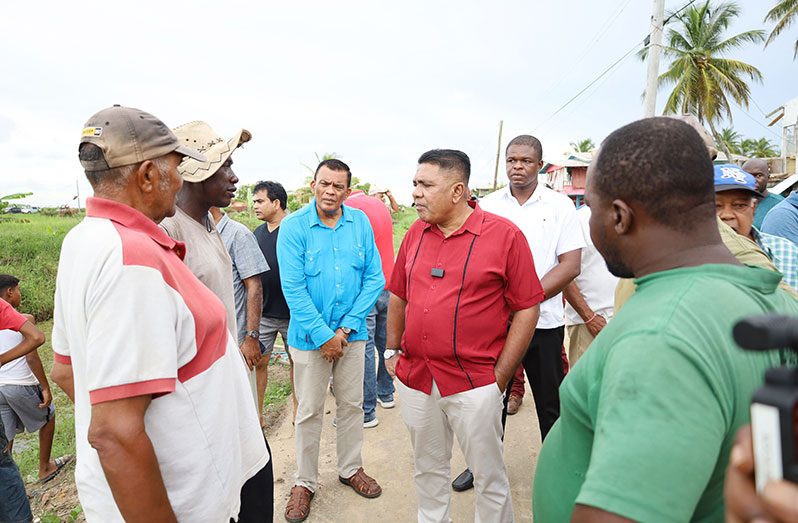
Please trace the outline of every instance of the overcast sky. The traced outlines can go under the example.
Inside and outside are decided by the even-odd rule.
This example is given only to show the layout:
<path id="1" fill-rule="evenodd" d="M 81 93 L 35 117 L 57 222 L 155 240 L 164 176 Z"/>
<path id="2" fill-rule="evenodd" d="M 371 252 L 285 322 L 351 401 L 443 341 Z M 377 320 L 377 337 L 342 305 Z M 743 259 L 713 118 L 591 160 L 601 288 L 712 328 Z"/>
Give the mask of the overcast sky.
<path id="1" fill-rule="evenodd" d="M 558 108 L 647 35 L 652 2 L 640 0 L 427 1 L 381 2 L 315 1 L 289 2 L 198 1 L 74 2 L 49 1 L 5 3 L 0 41 L 0 157 L 4 158 L 0 182 L 0 195 L 23 191 L 35 193 L 24 202 L 39 205 L 61 205 L 73 198 L 78 180 L 82 201 L 91 191 L 77 160 L 77 146 L 82 125 L 93 112 L 116 103 L 149 111 L 173 127 L 192 120 L 205 120 L 226 138 L 242 126 L 252 132 L 253 139 L 234 155 L 235 170 L 243 184 L 271 178 L 294 190 L 308 174 L 302 164 L 315 164 L 315 153 L 336 152 L 360 179 L 391 188 L 401 201 L 408 202 L 417 157 L 426 150 L 439 147 L 462 148 L 472 159 L 472 187 L 492 183 L 499 120 L 505 120 L 502 147 L 515 135 L 532 132 L 543 141 L 545 157 L 560 157 L 571 141 L 589 137 L 598 143 L 613 129 L 641 117 L 646 65 L 633 55 L 552 119 Z M 734 126 L 742 135 L 781 141 L 766 126 L 764 114 L 798 95 L 798 63 L 792 60 L 792 48 L 798 29 L 792 28 L 766 50 L 751 45 L 735 55 L 761 69 L 765 83 L 751 87 L 755 106 L 734 113 Z M 732 32 L 764 27 L 763 16 L 775 0 L 741 0 L 742 14 Z M 677 9 L 689 0 L 666 0 L 666 9 Z M 657 98 L 660 111 L 668 93 L 662 90 Z"/>

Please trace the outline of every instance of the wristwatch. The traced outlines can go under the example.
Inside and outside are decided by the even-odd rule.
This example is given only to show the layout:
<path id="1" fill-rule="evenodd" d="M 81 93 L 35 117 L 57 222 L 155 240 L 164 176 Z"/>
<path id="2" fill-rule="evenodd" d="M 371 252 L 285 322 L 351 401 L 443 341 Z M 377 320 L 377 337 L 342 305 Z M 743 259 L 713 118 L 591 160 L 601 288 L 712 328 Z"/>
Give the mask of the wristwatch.
<path id="1" fill-rule="evenodd" d="M 348 338 L 352 331 L 353 330 L 347 327 L 343 326 L 340 328 L 346 337 L 348 340 Z"/>
<path id="2" fill-rule="evenodd" d="M 259 338 L 259 331 L 257 330 L 251 330 L 246 332 L 246 336 L 248 336 L 254 339 L 258 340 Z"/>
<path id="3" fill-rule="evenodd" d="M 392 349 L 386 348 L 383 354 L 384 360 L 388 360 L 392 358 L 397 354 L 402 352 L 402 350 L 400 349 Z"/>

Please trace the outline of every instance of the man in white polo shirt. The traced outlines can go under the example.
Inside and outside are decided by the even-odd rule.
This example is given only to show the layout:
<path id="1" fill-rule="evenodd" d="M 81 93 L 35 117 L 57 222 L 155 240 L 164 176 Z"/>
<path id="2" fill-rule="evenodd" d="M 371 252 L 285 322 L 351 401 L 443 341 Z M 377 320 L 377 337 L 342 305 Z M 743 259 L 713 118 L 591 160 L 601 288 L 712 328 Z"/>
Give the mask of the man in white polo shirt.
<path id="1" fill-rule="evenodd" d="M 136 109 L 113 106 L 92 116 L 84 126 L 78 156 L 95 193 L 86 203 L 86 218 L 69 232 L 62 245 L 56 285 L 53 337 L 54 362 L 52 378 L 75 403 L 77 463 L 74 480 L 88 521 L 272 521 L 273 485 L 271 462 L 247 386 L 246 369 L 235 340 L 228 330 L 224 304 L 184 265 L 185 245 L 172 239 L 156 224 L 175 213 L 175 196 L 183 182 L 176 168 L 186 155 L 201 161 L 204 156 L 182 145 L 165 124 L 152 115 Z"/>
<path id="2" fill-rule="evenodd" d="M 481 199 L 480 205 L 485 210 L 509 219 L 519 227 L 529 242 L 538 275 L 547 299 L 540 305 L 540 316 L 535 333 L 522 363 L 535 400 L 541 435 L 544 439 L 559 416 L 559 400 L 558 389 L 565 372 L 562 355 L 564 334 L 564 310 L 561 292 L 580 272 L 581 250 L 585 245 L 574 206 L 569 198 L 538 183 L 538 173 L 543 166 L 541 142 L 533 136 L 521 135 L 510 141 L 506 150 L 506 169 L 509 185 Z"/>

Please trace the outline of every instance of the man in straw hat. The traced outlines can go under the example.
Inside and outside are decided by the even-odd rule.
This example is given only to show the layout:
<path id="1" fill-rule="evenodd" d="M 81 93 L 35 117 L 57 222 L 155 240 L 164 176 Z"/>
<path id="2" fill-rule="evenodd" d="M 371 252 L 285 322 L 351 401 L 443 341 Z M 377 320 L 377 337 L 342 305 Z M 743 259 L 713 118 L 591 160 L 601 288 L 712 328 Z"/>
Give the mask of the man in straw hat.
<path id="1" fill-rule="evenodd" d="M 53 379 L 75 403 L 77 461 L 75 477 L 81 504 L 88 521 L 271 521 L 273 479 L 269 454 L 252 407 L 244 369 L 234 337 L 228 333 L 224 305 L 184 264 L 185 246 L 166 235 L 156 224 L 175 213 L 175 198 L 183 183 L 176 169 L 185 156 L 204 163 L 205 156 L 183 145 L 164 123 L 153 116 L 137 109 L 114 106 L 89 117 L 80 139 L 79 158 L 95 193 L 86 203 L 86 219 L 71 230 L 63 242 L 57 278 L 52 343 L 54 352 Z"/>
<path id="2" fill-rule="evenodd" d="M 177 207 L 175 215 L 164 220 L 160 225 L 171 237 L 186 244 L 187 248 L 185 263 L 200 280 L 221 299 L 226 309 L 228 330 L 238 339 L 233 263 L 210 213 L 210 207 L 228 207 L 235 194 L 238 179 L 232 169 L 233 161 L 231 157 L 236 149 L 251 139 L 251 133 L 243 128 L 227 141 L 221 137 L 205 122 L 195 121 L 174 128 L 175 134 L 182 143 L 203 153 L 206 158 L 205 162 L 187 158 L 178 167 L 178 171 L 185 182 L 177 196 Z M 246 320 L 248 329 L 239 345 L 243 357 L 250 371 L 248 377 L 256 410 L 260 412 L 257 402 L 257 392 L 255 367 L 261 358 L 258 327 L 259 313 L 247 310 Z M 254 287 L 262 289 L 260 282 L 253 282 Z"/>

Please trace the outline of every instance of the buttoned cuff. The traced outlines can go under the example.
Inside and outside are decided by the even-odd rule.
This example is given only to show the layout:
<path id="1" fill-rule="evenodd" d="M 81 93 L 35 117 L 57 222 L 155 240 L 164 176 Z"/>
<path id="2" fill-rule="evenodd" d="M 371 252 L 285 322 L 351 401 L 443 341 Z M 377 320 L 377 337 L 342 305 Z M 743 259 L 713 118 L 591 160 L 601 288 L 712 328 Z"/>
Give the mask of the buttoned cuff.
<path id="1" fill-rule="evenodd" d="M 345 327 L 350 328 L 351 332 L 350 336 L 357 333 L 360 327 L 362 322 L 358 321 L 352 317 L 346 315 L 341 321 L 338 328 Z"/>
<path id="2" fill-rule="evenodd" d="M 313 330 L 311 334 L 311 339 L 315 347 L 319 348 L 320 347 L 335 336 L 335 332 L 327 326 L 323 325 Z"/>

